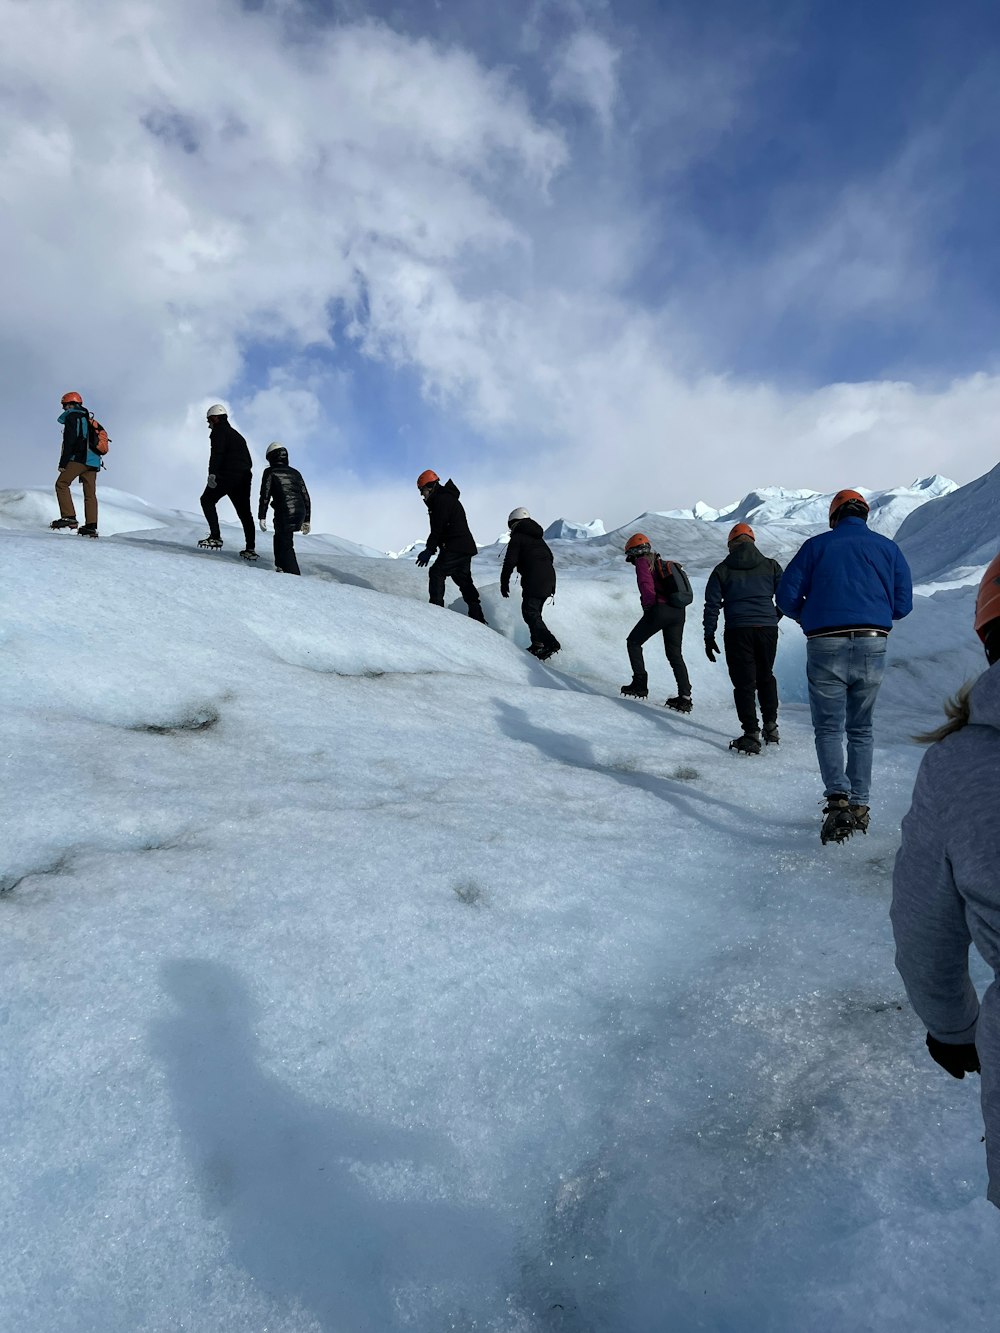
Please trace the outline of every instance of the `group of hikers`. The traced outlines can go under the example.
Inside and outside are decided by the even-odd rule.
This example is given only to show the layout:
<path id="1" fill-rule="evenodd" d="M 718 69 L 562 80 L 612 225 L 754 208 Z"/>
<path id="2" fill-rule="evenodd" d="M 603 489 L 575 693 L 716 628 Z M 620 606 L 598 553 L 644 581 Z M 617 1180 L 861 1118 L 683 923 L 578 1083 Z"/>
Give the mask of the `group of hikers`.
<path id="1" fill-rule="evenodd" d="M 807 638 L 807 681 L 816 748 L 825 796 L 821 841 L 840 842 L 869 828 L 873 749 L 873 710 L 885 667 L 887 638 L 894 624 L 912 610 L 912 579 L 899 545 L 868 528 L 869 505 L 861 493 L 845 488 L 832 497 L 828 531 L 806 540 L 784 572 L 778 562 L 758 550 L 752 526 L 740 521 L 728 532 L 728 556 L 714 568 L 707 582 L 703 615 L 704 649 L 711 664 L 724 652 L 742 733 L 729 747 L 742 755 L 760 755 L 763 744 L 778 744 L 778 688 L 774 673 L 779 622 L 784 615 L 799 623 Z M 642 644 L 660 632 L 678 692 L 664 706 L 686 714 L 693 708 L 690 678 L 681 652 L 686 607 L 693 599 L 689 580 L 680 565 L 662 558 L 642 532 L 625 541 L 625 558 L 634 565 L 643 614 L 626 639 L 633 677 L 621 690 L 623 696 L 642 699 L 649 695 Z M 716 640 L 720 612 L 724 617 L 723 650 Z"/>
<path id="2" fill-rule="evenodd" d="M 58 419 L 63 426 L 62 448 L 55 490 L 61 516 L 49 525 L 55 530 L 66 529 L 91 538 L 99 537 L 96 480 L 108 447 L 108 435 L 84 405 L 80 393 L 68 391 L 61 400 L 63 410 Z M 245 437 L 231 425 L 225 405 L 213 404 L 206 412 L 210 443 L 207 483 L 200 501 L 210 533 L 197 543 L 200 548 L 218 550 L 223 547 L 217 510 L 218 502 L 228 496 L 244 529 L 245 548 L 239 554 L 247 561 L 257 561 L 255 528 L 251 504 L 252 460 Z M 310 532 L 311 501 L 301 472 L 289 465 L 288 450 L 277 440 L 266 447 L 267 466 L 261 480 L 257 518 L 262 532 L 266 531 L 268 508 L 273 512 L 273 552 L 276 572 L 301 574 L 294 549 L 294 534 Z M 83 489 L 85 524 L 79 526 L 70 486 L 78 478 Z"/>
<path id="3" fill-rule="evenodd" d="M 808 694 L 825 800 L 822 842 L 839 842 L 869 829 L 874 707 L 885 669 L 887 640 L 893 625 L 912 610 L 912 581 L 898 544 L 868 528 L 869 505 L 860 492 L 842 489 L 830 502 L 828 530 L 805 541 L 784 571 L 778 563 L 758 550 L 751 525 L 738 522 L 728 534 L 728 553 L 707 579 L 703 617 L 704 648 L 711 664 L 724 652 L 742 733 L 729 747 L 742 755 L 760 755 L 762 744 L 778 744 L 778 691 L 774 671 L 780 618 L 794 619 L 806 634 Z M 895 863 L 891 915 L 900 972 L 913 1007 L 927 1028 L 926 1045 L 934 1060 L 956 1078 L 981 1072 L 991 1202 L 1000 1208 L 1000 809 L 995 784 L 1000 765 L 1000 553 L 987 568 L 978 592 L 973 627 L 984 647 L 988 669 L 948 706 L 949 722 L 923 739 L 933 742 L 921 765 Z M 681 652 L 686 610 L 694 598 L 683 566 L 661 557 L 643 532 L 625 542 L 625 558 L 635 569 L 642 614 L 626 640 L 633 679 L 620 690 L 628 698 L 645 699 L 649 690 L 642 645 L 660 633 L 678 691 L 665 705 L 685 715 L 693 710 L 690 678 Z M 429 515 L 430 534 L 415 563 L 428 569 L 429 601 L 443 607 L 447 578 L 455 581 L 473 619 L 487 624 L 470 566 L 477 551 L 456 484 L 427 469 L 416 481 Z M 63 445 L 56 491 L 61 516 L 51 526 L 97 537 L 96 477 L 109 439 L 75 392 L 62 396 Z M 521 577 L 522 609 L 533 655 L 544 661 L 561 649 L 541 614 L 556 585 L 555 563 L 540 526 L 523 507 L 512 510 L 499 590 L 506 599 L 515 570 Z M 206 412 L 211 441 L 208 480 L 201 502 L 210 530 L 198 546 L 220 549 L 218 501 L 228 495 L 244 527 L 244 559 L 257 559 L 250 498 L 252 463 L 245 439 L 229 422 L 226 408 L 216 403 Z M 293 537 L 309 531 L 310 497 L 283 444 L 269 444 L 257 511 L 262 532 L 272 508 L 275 569 L 298 575 Z M 969 976 L 968 955 L 972 941 L 995 973 L 981 1005 Z M 78 528 L 70 487 L 79 478 L 84 492 L 85 524 Z M 716 637 L 720 614 L 725 618 L 722 651 Z"/>
<path id="4" fill-rule="evenodd" d="M 729 747 L 743 755 L 760 755 L 763 744 L 778 744 L 778 686 L 773 672 L 782 615 L 799 622 L 806 635 L 809 697 L 825 800 L 822 842 L 840 842 L 869 828 L 875 702 L 885 668 L 886 642 L 893 625 L 912 610 L 912 580 L 899 545 L 868 528 L 869 504 L 859 491 L 842 489 L 830 502 L 829 531 L 807 540 L 786 570 L 757 549 L 753 527 L 741 521 L 728 533 L 728 554 L 707 579 L 703 617 L 704 649 L 711 663 L 724 651 L 742 733 Z M 677 689 L 664 705 L 685 715 L 693 709 L 691 682 L 681 649 L 687 608 L 694 597 L 684 566 L 660 556 L 644 533 L 634 533 L 625 542 L 625 558 L 635 569 L 642 615 L 625 640 L 633 677 L 619 692 L 627 698 L 649 697 L 643 645 L 660 633 Z M 416 563 L 429 568 L 430 602 L 443 606 L 446 579 L 453 578 L 473 620 L 487 623 L 470 567 L 477 550 L 455 483 L 427 469 L 417 477 L 417 486 L 430 514 L 430 536 Z M 541 609 L 557 587 L 553 556 L 540 527 L 522 507 L 508 516 L 509 537 L 500 577 L 501 596 L 508 597 L 513 571 L 521 575 L 522 615 L 530 634 L 529 652 L 544 661 L 561 648 L 544 621 Z M 725 618 L 722 651 L 716 640 L 720 612 Z"/>

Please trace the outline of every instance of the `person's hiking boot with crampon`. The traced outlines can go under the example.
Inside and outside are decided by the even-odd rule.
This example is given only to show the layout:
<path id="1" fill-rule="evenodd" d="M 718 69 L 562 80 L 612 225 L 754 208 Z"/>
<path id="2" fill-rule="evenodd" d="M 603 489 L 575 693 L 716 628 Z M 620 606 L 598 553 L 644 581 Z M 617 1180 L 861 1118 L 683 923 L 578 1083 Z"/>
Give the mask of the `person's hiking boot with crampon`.
<path id="1" fill-rule="evenodd" d="M 740 754 L 754 756 L 761 754 L 761 747 L 760 734 L 755 732 L 747 732 L 730 742 L 730 749 Z"/>
<path id="2" fill-rule="evenodd" d="M 639 676 L 636 674 L 630 682 L 621 686 L 620 690 L 620 694 L 626 698 L 645 699 L 648 697 L 648 681 L 645 675 Z"/>
<path id="3" fill-rule="evenodd" d="M 685 714 L 690 713 L 693 708 L 692 699 L 690 695 L 678 695 L 669 698 L 665 701 L 664 706 L 672 710 Z"/>
<path id="4" fill-rule="evenodd" d="M 850 838 L 856 829 L 855 819 L 851 811 L 849 796 L 845 793 L 832 793 L 827 796 L 823 812 L 825 817 L 821 830 L 821 841 L 824 845 L 830 842 L 840 843 Z"/>

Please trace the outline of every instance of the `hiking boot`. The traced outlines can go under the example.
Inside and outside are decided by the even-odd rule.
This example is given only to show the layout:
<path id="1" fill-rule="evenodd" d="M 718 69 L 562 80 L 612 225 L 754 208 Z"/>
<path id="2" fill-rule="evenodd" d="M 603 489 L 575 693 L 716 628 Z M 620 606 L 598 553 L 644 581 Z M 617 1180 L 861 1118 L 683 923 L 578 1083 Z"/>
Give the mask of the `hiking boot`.
<path id="1" fill-rule="evenodd" d="M 633 676 L 632 682 L 624 685 L 620 688 L 620 694 L 626 698 L 645 699 L 648 697 L 648 682 L 646 677 Z"/>
<path id="2" fill-rule="evenodd" d="M 85 524 L 77 528 L 77 535 L 98 539 L 99 534 L 96 524 Z"/>
<path id="3" fill-rule="evenodd" d="M 241 559 L 251 562 L 258 561 L 259 557 L 255 550 L 250 548 L 248 548 L 241 551 L 240 554 Z"/>
<path id="4" fill-rule="evenodd" d="M 730 742 L 729 748 L 740 754 L 749 755 L 759 755 L 761 751 L 760 734 L 747 732 Z"/>
<path id="5" fill-rule="evenodd" d="M 669 698 L 665 701 L 664 706 L 678 712 L 686 714 L 691 712 L 693 707 L 692 700 L 690 696 L 679 695 L 674 697 Z"/>
<path id="6" fill-rule="evenodd" d="M 197 546 L 202 549 L 208 549 L 215 550 L 222 549 L 223 545 L 222 539 L 210 535 L 198 541 Z"/>
<path id="7" fill-rule="evenodd" d="M 539 658 L 544 651 L 544 645 L 540 643 L 531 643 L 527 649 L 530 654 Z"/>
<path id="8" fill-rule="evenodd" d="M 75 518 L 65 518 L 61 517 L 50 523 L 50 530 L 71 529 L 76 530 L 79 524 Z"/>
<path id="9" fill-rule="evenodd" d="M 547 660 L 552 656 L 560 651 L 560 646 L 558 643 L 553 646 L 543 646 L 535 654 L 539 661 L 543 661 Z"/>
<path id="10" fill-rule="evenodd" d="M 775 721 L 764 723 L 763 733 L 765 744 L 779 744 L 780 739 L 777 722 Z"/>
<path id="11" fill-rule="evenodd" d="M 870 820 L 870 807 L 864 805 L 850 804 L 850 812 L 855 824 L 855 828 L 865 834 L 867 833 Z"/>
<path id="12" fill-rule="evenodd" d="M 481 624 L 488 627 L 485 615 L 481 605 L 468 608 L 468 617 Z"/>
<path id="13" fill-rule="evenodd" d="M 839 843 L 848 839 L 856 829 L 856 822 L 851 812 L 848 795 L 844 793 L 834 793 L 827 796 L 823 812 L 825 817 L 821 830 L 821 841 L 824 845 L 831 841 Z"/>

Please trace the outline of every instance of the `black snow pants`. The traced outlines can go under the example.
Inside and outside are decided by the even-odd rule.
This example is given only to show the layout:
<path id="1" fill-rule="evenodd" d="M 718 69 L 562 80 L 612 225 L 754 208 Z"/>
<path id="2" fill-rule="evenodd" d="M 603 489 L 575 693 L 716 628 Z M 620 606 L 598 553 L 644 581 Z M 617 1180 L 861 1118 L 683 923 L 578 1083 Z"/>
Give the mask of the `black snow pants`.
<path id="1" fill-rule="evenodd" d="M 220 539 L 217 505 L 222 498 L 229 497 L 243 526 L 245 538 L 245 549 L 254 551 L 256 532 L 250 499 L 252 478 L 252 472 L 248 470 L 226 476 L 217 476 L 215 488 L 207 487 L 201 497 L 201 506 L 209 526 L 211 537 Z"/>
<path id="2" fill-rule="evenodd" d="M 450 577 L 455 581 L 468 608 L 469 617 L 486 624 L 479 593 L 474 584 L 471 573 L 471 555 L 451 554 L 443 549 L 431 565 L 428 572 L 429 590 L 429 600 L 432 604 L 443 607 L 446 581 Z"/>
<path id="3" fill-rule="evenodd" d="M 724 634 L 724 647 L 727 665 L 733 686 L 734 701 L 739 720 L 746 734 L 759 732 L 756 704 L 759 697 L 762 721 L 766 724 L 776 721 L 778 710 L 778 692 L 773 670 L 778 640 L 778 627 L 774 626 L 745 626 L 726 628 Z"/>
<path id="4" fill-rule="evenodd" d="M 645 682 L 647 678 L 642 645 L 658 633 L 662 632 L 665 654 L 675 676 L 679 696 L 691 697 L 690 680 L 682 654 L 681 646 L 685 622 L 685 610 L 659 603 L 645 609 L 642 617 L 629 634 L 627 641 L 627 649 L 634 678 Z"/>
<path id="5" fill-rule="evenodd" d="M 526 594 L 522 594 L 522 616 L 529 629 L 532 646 L 540 645 L 549 650 L 556 652 L 560 650 L 560 643 L 545 624 L 542 615 L 542 610 L 547 597 L 530 597 Z"/>
<path id="6" fill-rule="evenodd" d="M 275 526 L 273 536 L 273 546 L 275 568 L 288 574 L 301 575 L 294 549 L 294 530 L 290 527 L 281 527 Z"/>

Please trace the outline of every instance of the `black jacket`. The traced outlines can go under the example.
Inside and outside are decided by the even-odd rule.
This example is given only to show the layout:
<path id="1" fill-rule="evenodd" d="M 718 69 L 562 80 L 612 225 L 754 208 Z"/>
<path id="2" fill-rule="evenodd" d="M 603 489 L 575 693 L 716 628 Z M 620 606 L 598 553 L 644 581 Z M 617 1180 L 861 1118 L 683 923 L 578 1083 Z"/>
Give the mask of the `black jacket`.
<path id="1" fill-rule="evenodd" d="M 478 549 L 469 527 L 464 508 L 460 502 L 460 491 L 450 478 L 446 483 L 437 485 L 428 498 L 427 504 L 430 520 L 430 534 L 427 541 L 427 550 L 433 553 L 440 549 L 449 553 L 474 556 Z"/>
<path id="2" fill-rule="evenodd" d="M 778 562 L 761 554 L 751 540 L 735 543 L 724 561 L 715 567 L 706 586 L 703 624 L 706 638 L 715 637 L 720 610 L 724 607 L 726 627 L 772 626 L 777 624 L 781 616 L 774 603 L 774 595 L 783 572 Z"/>
<path id="3" fill-rule="evenodd" d="M 58 417 L 63 426 L 63 437 L 59 468 L 63 469 L 71 463 L 88 464 L 89 414 L 83 406 L 71 405 Z"/>
<path id="4" fill-rule="evenodd" d="M 211 448 L 208 472 L 218 478 L 228 477 L 252 470 L 252 461 L 245 438 L 229 423 L 228 418 L 216 417 L 210 431 Z"/>
<path id="5" fill-rule="evenodd" d="M 556 580 L 552 553 L 543 537 L 543 530 L 535 520 L 528 518 L 515 523 L 505 552 L 500 581 L 501 594 L 508 595 L 511 575 L 515 569 L 520 574 L 523 597 L 546 599 L 555 592 Z"/>
<path id="6" fill-rule="evenodd" d="M 298 531 L 303 523 L 310 523 L 311 501 L 304 480 L 298 470 L 289 465 L 287 451 L 283 450 L 272 451 L 270 464 L 262 474 L 258 513 L 259 520 L 264 520 L 269 503 L 273 506 L 273 520 L 275 529 L 282 531 Z"/>

